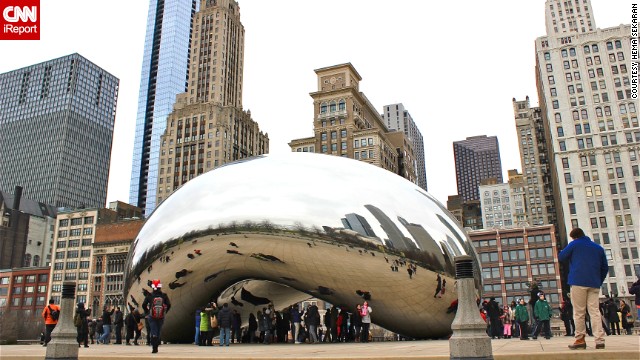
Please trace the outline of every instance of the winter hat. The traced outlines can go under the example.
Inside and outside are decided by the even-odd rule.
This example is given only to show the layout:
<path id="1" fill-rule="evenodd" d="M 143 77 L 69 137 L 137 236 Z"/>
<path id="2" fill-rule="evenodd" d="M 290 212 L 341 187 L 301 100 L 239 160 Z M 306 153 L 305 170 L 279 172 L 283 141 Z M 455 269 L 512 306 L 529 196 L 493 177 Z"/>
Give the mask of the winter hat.
<path id="1" fill-rule="evenodd" d="M 152 282 L 151 286 L 153 290 L 161 289 L 162 285 L 159 279 L 154 279 L 156 280 L 152 280 Z"/>

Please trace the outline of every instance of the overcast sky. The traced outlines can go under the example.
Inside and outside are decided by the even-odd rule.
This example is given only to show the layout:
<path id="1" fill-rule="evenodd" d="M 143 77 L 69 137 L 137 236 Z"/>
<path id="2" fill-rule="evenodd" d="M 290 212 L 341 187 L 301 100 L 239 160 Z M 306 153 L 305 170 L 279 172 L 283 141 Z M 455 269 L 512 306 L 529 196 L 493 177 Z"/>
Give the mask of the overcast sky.
<path id="1" fill-rule="evenodd" d="M 476 135 L 498 136 L 505 180 L 507 169 L 521 169 L 512 108 L 512 98 L 523 99 L 529 94 L 533 106 L 537 106 L 534 66 L 535 62 L 534 39 L 545 34 L 544 0 L 452 1 L 382 0 L 326 0 L 319 2 L 296 0 L 239 0 L 241 20 L 245 28 L 244 109 L 249 109 L 262 130 L 270 135 L 270 153 L 289 152 L 288 141 L 312 135 L 313 108 L 310 93 L 317 90 L 315 69 L 351 61 L 362 77 L 360 89 L 381 113 L 383 105 L 401 102 L 413 117 L 424 137 L 426 164 L 429 192 L 445 204 L 448 195 L 457 194 L 452 142 Z M 41 0 L 41 41 L 0 41 L 0 73 L 77 52 L 121 79 L 115 127 L 107 200 L 128 202 L 131 165 L 145 31 L 149 0 L 123 1 Z M 597 27 L 604 28 L 631 23 L 631 0 L 591 0 Z"/>

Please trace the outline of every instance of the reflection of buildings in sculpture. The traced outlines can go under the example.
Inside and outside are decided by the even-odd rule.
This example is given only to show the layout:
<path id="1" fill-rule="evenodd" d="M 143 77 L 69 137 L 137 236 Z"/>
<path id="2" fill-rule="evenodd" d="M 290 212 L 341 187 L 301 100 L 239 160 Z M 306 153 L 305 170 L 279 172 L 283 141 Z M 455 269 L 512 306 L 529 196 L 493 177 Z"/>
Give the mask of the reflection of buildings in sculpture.
<path id="1" fill-rule="evenodd" d="M 387 235 L 387 240 L 390 246 L 398 250 L 417 250 L 419 249 L 412 240 L 404 236 L 401 230 L 396 225 L 392 219 L 387 216 L 384 212 L 377 207 L 369 204 L 364 205 L 371 213 L 380 223 L 380 225 Z"/>
<path id="2" fill-rule="evenodd" d="M 427 262 L 429 255 L 413 242 L 412 235 L 398 220 L 399 213 L 411 214 L 406 218 L 426 231 L 446 248 L 437 252 L 452 259 L 456 249 L 466 252 L 466 244 L 448 245 L 458 240 L 434 215 L 439 214 L 457 228 L 453 219 L 427 194 L 413 184 L 380 168 L 340 157 L 315 154 L 295 154 L 258 156 L 209 172 L 178 190 L 157 208 L 140 231 L 128 257 L 126 280 L 127 301 L 141 301 L 151 279 L 161 278 L 176 310 L 167 317 L 162 336 L 169 341 L 193 338 L 192 311 L 213 298 L 228 303 L 242 313 L 242 320 L 271 300 L 277 309 L 314 297 L 336 305 L 351 307 L 367 298 L 376 308 L 375 322 L 385 328 L 414 338 L 441 337 L 450 334 L 452 316 L 437 305 L 448 304 L 455 299 L 455 291 L 446 292 L 442 298 L 435 298 L 423 290 L 435 286 L 437 273 L 450 284 L 455 283 L 453 267 L 444 266 L 444 270 L 434 270 Z M 339 219 L 357 219 L 356 210 L 369 226 L 359 222 L 363 229 L 370 227 L 379 238 L 389 237 L 386 244 L 376 237 L 364 235 L 343 225 Z M 405 268 L 394 271 L 389 267 L 396 259 L 398 268 L 411 263 L 420 267 L 417 276 L 410 277 Z M 185 286 L 173 288 L 167 284 L 181 269 L 191 272 L 179 279 Z M 397 188 L 397 194 L 387 196 L 382 189 Z M 242 176 L 257 171 L 261 173 L 260 178 Z M 173 259 L 170 263 L 160 263 L 167 254 Z M 362 178 L 376 178 L 375 182 L 357 182 Z M 465 233 L 459 227 L 456 232 L 467 242 Z M 244 292 L 236 284 L 247 282 Z M 314 193 L 314 201 L 309 201 L 310 192 Z"/>
<path id="3" fill-rule="evenodd" d="M 342 223 L 345 228 L 353 230 L 364 236 L 376 237 L 376 235 L 372 228 L 365 218 L 355 213 L 345 214 L 345 218 L 341 219 Z"/>
<path id="4" fill-rule="evenodd" d="M 425 253 L 430 255 L 430 259 L 429 263 L 435 265 L 435 269 L 441 269 L 445 264 L 445 257 L 441 248 L 425 228 L 421 225 L 407 222 L 404 218 L 398 217 L 399 222 L 404 226 L 419 245 L 420 250 Z"/>
<path id="5" fill-rule="evenodd" d="M 91 306 L 94 316 L 99 315 L 101 310 L 104 305 L 120 306 L 121 310 L 125 312 L 126 299 L 123 298 L 124 286 L 124 267 L 129 249 L 139 231 L 142 227 L 144 220 L 134 219 L 132 220 L 124 220 L 113 223 L 100 224 L 96 226 L 96 234 L 93 249 L 93 269 L 91 276 L 93 285 L 90 292 Z"/>

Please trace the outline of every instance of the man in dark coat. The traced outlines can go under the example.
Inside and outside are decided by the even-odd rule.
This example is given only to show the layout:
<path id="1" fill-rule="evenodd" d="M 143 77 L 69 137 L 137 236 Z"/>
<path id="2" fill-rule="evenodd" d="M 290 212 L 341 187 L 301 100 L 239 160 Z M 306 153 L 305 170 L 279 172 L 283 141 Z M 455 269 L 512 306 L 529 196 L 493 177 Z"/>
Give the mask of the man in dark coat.
<path id="1" fill-rule="evenodd" d="M 228 303 L 224 303 L 222 308 L 219 311 L 217 315 L 218 319 L 218 323 L 220 330 L 220 335 L 219 346 L 229 346 L 230 342 L 231 328 L 233 319 L 233 315 L 231 311 L 228 306 Z"/>
<path id="2" fill-rule="evenodd" d="M 115 327 L 115 333 L 116 339 L 115 344 L 122 344 L 122 330 L 124 322 L 123 315 L 122 311 L 121 311 L 120 307 L 116 307 L 116 310 L 115 310 L 113 323 Z"/>

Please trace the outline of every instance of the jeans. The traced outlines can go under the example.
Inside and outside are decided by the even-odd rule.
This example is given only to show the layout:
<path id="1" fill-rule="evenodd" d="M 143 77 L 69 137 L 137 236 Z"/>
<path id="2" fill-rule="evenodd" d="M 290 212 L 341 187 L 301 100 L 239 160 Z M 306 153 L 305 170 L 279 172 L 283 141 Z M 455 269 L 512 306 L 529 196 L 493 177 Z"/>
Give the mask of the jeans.
<path id="1" fill-rule="evenodd" d="M 195 329 L 195 336 L 194 341 L 195 345 L 199 345 L 200 329 L 199 324 L 198 324 Z"/>
<path id="2" fill-rule="evenodd" d="M 229 346 L 230 342 L 230 336 L 231 328 L 220 327 L 220 338 L 219 343 L 220 341 L 220 346 L 227 345 L 225 346 Z"/>
<path id="3" fill-rule="evenodd" d="M 292 337 L 295 343 L 301 342 L 300 341 L 298 338 L 300 327 L 300 322 L 295 322 L 292 324 L 294 324 L 292 333 Z"/>
<path id="4" fill-rule="evenodd" d="M 150 337 L 153 337 L 160 338 L 160 334 L 162 325 L 163 323 L 163 319 L 154 319 L 149 317 L 148 319 L 149 323 L 149 328 L 150 328 L 149 332 Z"/>
<path id="5" fill-rule="evenodd" d="M 550 320 L 539 320 L 535 332 L 533 336 L 534 338 L 538 336 L 543 329 L 544 331 L 545 338 L 550 338 L 551 334 L 550 327 Z"/>
<path id="6" fill-rule="evenodd" d="M 99 341 L 101 341 L 106 344 L 107 343 L 111 340 L 110 339 L 111 325 L 103 325 L 103 333 L 98 340 Z"/>
<path id="7" fill-rule="evenodd" d="M 370 323 L 362 323 L 361 340 L 361 342 L 365 342 L 363 343 L 369 342 L 369 333 Z"/>
<path id="8" fill-rule="evenodd" d="M 315 325 L 309 325 L 309 342 L 312 343 L 317 343 L 319 342 L 317 334 L 317 326 Z"/>

